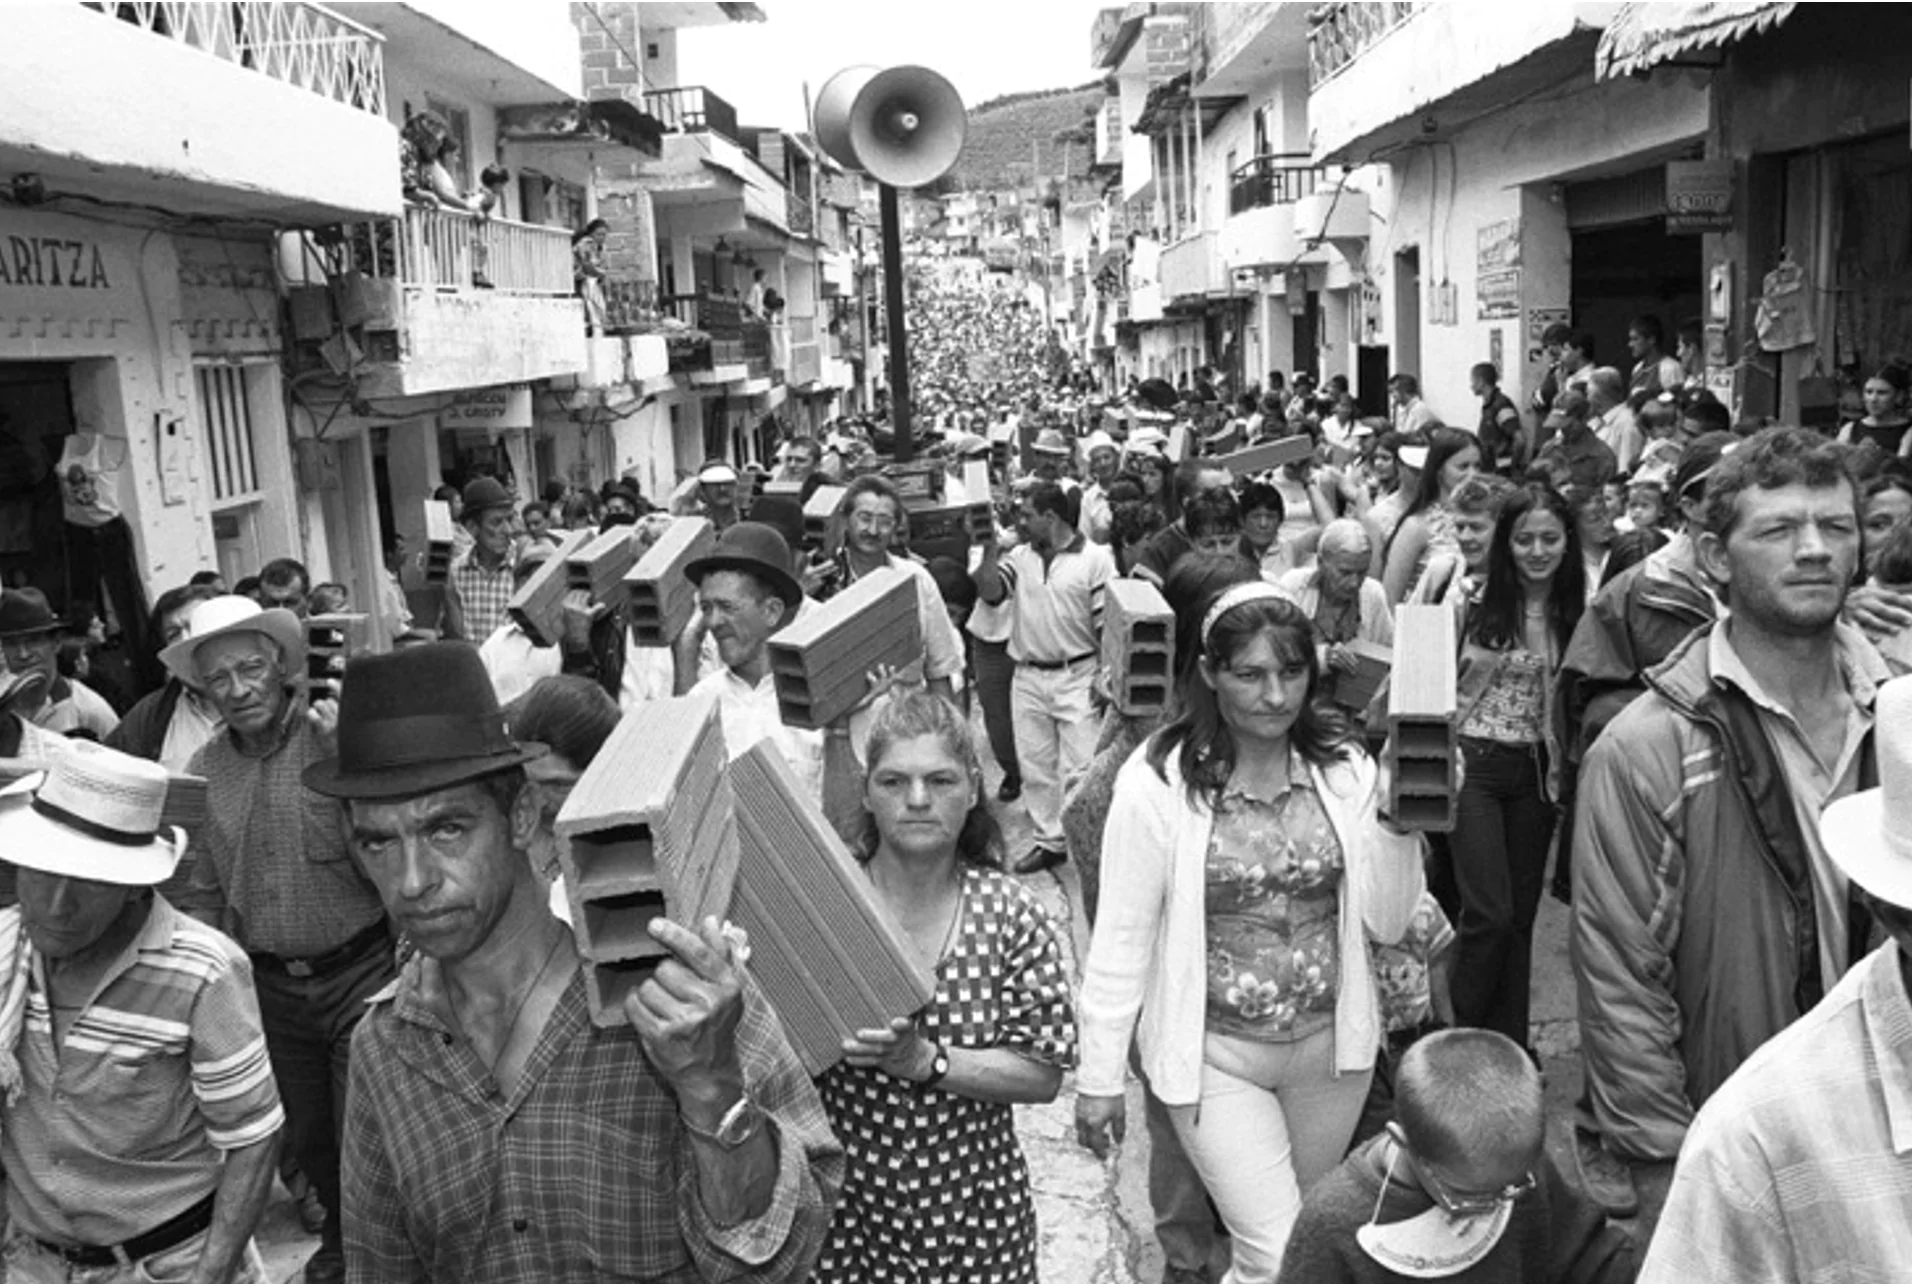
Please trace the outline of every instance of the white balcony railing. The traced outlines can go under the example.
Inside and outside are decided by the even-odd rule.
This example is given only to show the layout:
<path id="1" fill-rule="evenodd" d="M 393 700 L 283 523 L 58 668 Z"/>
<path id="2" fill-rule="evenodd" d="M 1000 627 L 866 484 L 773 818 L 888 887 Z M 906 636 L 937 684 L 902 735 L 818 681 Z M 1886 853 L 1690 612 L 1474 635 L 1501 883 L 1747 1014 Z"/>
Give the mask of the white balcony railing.
<path id="1" fill-rule="evenodd" d="M 481 219 L 456 211 L 410 207 L 401 220 L 382 220 L 344 225 L 322 239 L 338 256 L 338 267 L 409 286 L 446 290 L 485 289 L 503 294 L 568 296 L 575 292 L 570 234 L 564 229 L 520 223 L 502 219 Z"/>
<path id="2" fill-rule="evenodd" d="M 218 4 L 196 0 L 135 0 L 119 3 L 84 0 L 83 6 L 220 59 L 377 116 L 385 116 L 386 100 L 381 35 L 319 4 L 252 0 Z"/>

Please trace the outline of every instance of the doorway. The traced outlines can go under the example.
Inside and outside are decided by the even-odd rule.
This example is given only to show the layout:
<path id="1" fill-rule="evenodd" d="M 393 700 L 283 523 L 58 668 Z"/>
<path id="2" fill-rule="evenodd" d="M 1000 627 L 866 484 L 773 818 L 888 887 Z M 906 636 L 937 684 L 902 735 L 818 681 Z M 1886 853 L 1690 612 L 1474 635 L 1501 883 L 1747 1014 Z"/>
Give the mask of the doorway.
<path id="1" fill-rule="evenodd" d="M 1661 219 L 1651 218 L 1616 225 L 1572 230 L 1570 296 L 1573 325 L 1594 335 L 1596 365 L 1615 367 L 1625 376 L 1634 364 L 1627 347 L 1628 324 L 1635 316 L 1658 316 L 1666 337 L 1665 353 L 1673 354 L 1679 325 L 1702 316 L 1702 237 L 1666 234 Z"/>
<path id="2" fill-rule="evenodd" d="M 1392 350 L 1394 363 L 1391 373 L 1410 373 L 1420 378 L 1421 292 L 1421 273 L 1418 246 L 1396 252 L 1393 277 L 1395 313 Z"/>
<path id="3" fill-rule="evenodd" d="M 63 506 L 56 470 L 66 439 L 76 429 L 69 364 L 64 363 L 0 362 L 0 574 L 8 588 L 34 587 L 44 592 L 57 613 L 67 607 Z"/>

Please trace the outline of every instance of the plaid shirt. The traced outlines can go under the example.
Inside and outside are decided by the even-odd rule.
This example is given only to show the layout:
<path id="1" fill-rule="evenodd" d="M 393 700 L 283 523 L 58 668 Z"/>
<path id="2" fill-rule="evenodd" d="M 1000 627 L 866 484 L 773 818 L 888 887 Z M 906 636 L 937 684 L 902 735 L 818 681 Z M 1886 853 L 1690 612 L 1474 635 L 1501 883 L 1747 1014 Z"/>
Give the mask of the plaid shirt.
<path id="1" fill-rule="evenodd" d="M 304 788 L 303 768 L 324 755 L 301 698 L 290 702 L 275 746 L 260 757 L 244 752 L 230 732 L 220 733 L 194 756 L 190 771 L 207 779 L 208 819 L 201 832 L 201 846 L 190 873 L 193 910 L 214 918 L 249 951 L 304 958 L 336 948 L 384 916 L 383 903 L 348 847 L 342 804 Z"/>
<path id="2" fill-rule="evenodd" d="M 772 1203 L 761 1216 L 727 1229 L 714 1225 L 702 1208 L 691 1150 L 669 1087 L 653 1073 L 633 1027 L 595 1029 L 588 1020 L 582 971 L 573 977 L 508 1097 L 444 1014 L 443 982 L 434 962 L 420 956 L 374 1002 L 354 1038 L 343 1160 L 345 1250 L 351 1284 L 412 1284 L 424 1280 L 461 1284 L 592 1284 L 610 1278 L 685 1283 L 804 1281 L 818 1253 L 843 1176 L 844 1159 L 809 1080 L 760 994 L 749 990 L 737 1038 L 749 1092 L 775 1135 L 780 1164 Z"/>
<path id="3" fill-rule="evenodd" d="M 224 1153 L 266 1141 L 284 1122 L 246 958 L 229 939 L 155 897 L 141 930 L 110 968 L 97 994 L 70 1026 L 56 1054 L 43 960 L 33 957 L 18 1055 L 24 1086 L 18 1103 L 0 1108 L 0 1156 L 8 1178 L 9 1211 L 14 1230 L 62 1244 L 113 1245 L 151 1230 L 213 1193 L 223 1174 Z M 0 959 L 11 961 L 22 944 L 21 910 L 0 910 Z"/>
<path id="4" fill-rule="evenodd" d="M 476 646 L 484 643 L 507 619 L 507 608 L 515 589 L 513 568 L 517 550 L 515 544 L 496 571 L 487 570 L 478 560 L 474 550 L 469 550 L 451 566 L 448 575 L 452 589 L 456 592 L 463 614 L 463 638 Z"/>

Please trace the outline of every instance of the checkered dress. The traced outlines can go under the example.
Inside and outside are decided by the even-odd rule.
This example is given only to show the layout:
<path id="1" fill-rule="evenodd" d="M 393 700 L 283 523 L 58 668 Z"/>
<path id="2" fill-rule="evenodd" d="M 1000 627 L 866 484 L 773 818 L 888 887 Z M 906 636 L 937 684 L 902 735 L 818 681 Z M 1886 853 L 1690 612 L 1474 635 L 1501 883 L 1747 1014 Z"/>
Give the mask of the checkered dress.
<path id="1" fill-rule="evenodd" d="M 849 1174 L 812 1284 L 1033 1284 L 1036 1279 L 1036 1220 L 1025 1161 L 1016 1140 L 1012 1106 L 979 1101 L 892 1077 L 879 1071 L 838 1065 L 818 1082 L 833 1129 L 848 1149 Z M 937 972 L 937 992 L 921 1018 L 925 1034 L 952 1048 L 1008 1048 L 1039 1062 L 1071 1069 L 1075 1059 L 1076 1023 L 1063 955 L 1046 911 L 1018 881 L 996 872 L 970 868 L 965 872 L 960 928 Z"/>

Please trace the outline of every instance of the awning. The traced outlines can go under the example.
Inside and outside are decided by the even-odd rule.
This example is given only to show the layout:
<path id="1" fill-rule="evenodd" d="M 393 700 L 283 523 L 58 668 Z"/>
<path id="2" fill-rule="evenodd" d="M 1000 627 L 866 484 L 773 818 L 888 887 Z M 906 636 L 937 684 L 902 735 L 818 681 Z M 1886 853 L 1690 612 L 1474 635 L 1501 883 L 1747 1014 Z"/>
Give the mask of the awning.
<path id="1" fill-rule="evenodd" d="M 1594 57 L 1597 81 L 1640 72 L 1694 50 L 1723 46 L 1774 27 L 1787 18 L 1796 7 L 1795 3 L 1754 0 L 1729 3 L 1712 0 L 1657 0 L 1623 4 L 1604 30 Z"/>

